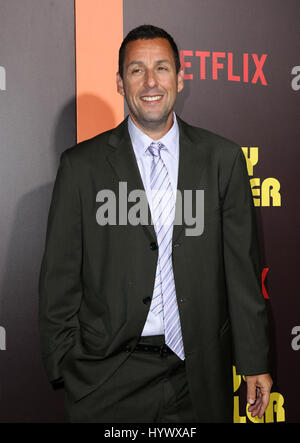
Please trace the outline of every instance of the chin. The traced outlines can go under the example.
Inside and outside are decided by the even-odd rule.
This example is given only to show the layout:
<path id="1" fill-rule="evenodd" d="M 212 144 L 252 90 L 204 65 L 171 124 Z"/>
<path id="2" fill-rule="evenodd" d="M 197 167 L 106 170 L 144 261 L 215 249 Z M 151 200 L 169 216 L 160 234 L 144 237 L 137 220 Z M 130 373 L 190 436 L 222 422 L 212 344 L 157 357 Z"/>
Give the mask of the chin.
<path id="1" fill-rule="evenodd" d="M 146 122 L 153 123 L 161 124 L 165 123 L 168 119 L 170 115 L 170 111 L 169 113 L 161 114 L 154 114 L 148 113 L 150 114 L 145 114 L 140 118 Z"/>

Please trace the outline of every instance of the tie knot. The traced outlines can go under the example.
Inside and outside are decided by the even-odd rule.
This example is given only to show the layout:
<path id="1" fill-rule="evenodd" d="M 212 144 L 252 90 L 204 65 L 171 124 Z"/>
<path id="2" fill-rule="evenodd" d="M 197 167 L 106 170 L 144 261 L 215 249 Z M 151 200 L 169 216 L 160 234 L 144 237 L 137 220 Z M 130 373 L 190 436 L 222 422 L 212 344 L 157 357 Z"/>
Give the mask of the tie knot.
<path id="1" fill-rule="evenodd" d="M 158 142 L 152 142 L 148 148 L 148 149 L 152 155 L 152 156 L 156 157 L 160 156 L 160 152 L 161 150 L 164 146 L 162 143 Z"/>

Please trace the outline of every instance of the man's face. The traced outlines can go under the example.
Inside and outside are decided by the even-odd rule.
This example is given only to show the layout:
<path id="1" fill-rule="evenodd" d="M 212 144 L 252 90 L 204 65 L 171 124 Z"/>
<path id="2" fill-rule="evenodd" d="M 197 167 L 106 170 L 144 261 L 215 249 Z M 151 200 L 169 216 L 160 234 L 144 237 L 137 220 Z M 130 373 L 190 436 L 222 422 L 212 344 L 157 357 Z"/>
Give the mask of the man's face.
<path id="1" fill-rule="evenodd" d="M 126 47 L 123 70 L 123 81 L 118 73 L 117 76 L 117 89 L 120 94 L 125 96 L 131 117 L 136 124 L 141 127 L 151 129 L 160 128 L 173 121 L 173 109 L 177 94 L 183 89 L 183 69 L 176 74 L 175 62 L 173 52 L 167 39 L 161 38 L 156 38 L 149 40 L 140 39 L 128 43 Z"/>

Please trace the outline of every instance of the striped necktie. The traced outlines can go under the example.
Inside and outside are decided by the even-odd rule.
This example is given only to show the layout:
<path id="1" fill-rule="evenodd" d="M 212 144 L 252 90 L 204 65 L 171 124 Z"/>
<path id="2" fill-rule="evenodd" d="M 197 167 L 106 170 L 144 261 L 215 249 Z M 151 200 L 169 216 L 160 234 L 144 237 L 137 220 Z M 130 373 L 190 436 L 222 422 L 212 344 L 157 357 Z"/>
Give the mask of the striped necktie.
<path id="1" fill-rule="evenodd" d="M 150 308 L 152 312 L 156 315 L 163 311 L 164 319 L 165 341 L 169 348 L 182 360 L 185 358 L 183 344 L 179 314 L 176 296 L 172 262 L 172 241 L 173 227 L 175 215 L 175 201 L 167 169 L 161 157 L 160 151 L 166 147 L 160 142 L 152 142 L 148 149 L 152 156 L 152 161 L 150 177 L 150 184 L 152 192 L 152 216 L 159 249 L 153 296 Z"/>

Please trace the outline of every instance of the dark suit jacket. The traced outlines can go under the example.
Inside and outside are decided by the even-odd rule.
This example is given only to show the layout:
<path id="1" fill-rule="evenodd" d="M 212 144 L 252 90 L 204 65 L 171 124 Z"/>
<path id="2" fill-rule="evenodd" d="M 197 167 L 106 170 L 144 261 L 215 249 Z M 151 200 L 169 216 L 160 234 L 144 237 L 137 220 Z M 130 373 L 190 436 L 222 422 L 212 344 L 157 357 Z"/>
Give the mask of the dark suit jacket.
<path id="1" fill-rule="evenodd" d="M 63 152 L 54 187 L 48 220 L 46 245 L 41 268 L 39 290 L 40 295 L 39 316 L 42 356 L 49 381 L 64 380 L 65 388 L 74 401 L 78 401 L 105 382 L 130 354 L 140 336 L 146 320 L 153 291 L 158 254 L 158 250 L 153 248 L 156 237 L 153 225 L 99 225 L 96 220 L 97 209 L 96 194 L 100 189 L 112 189 L 118 197 L 119 182 L 127 181 L 128 193 L 135 189 L 144 189 L 127 128 L 127 118 L 118 127 L 80 143 Z M 244 156 L 240 146 L 206 130 L 190 126 L 177 117 L 180 131 L 178 190 L 204 190 L 204 233 L 198 237 L 186 236 L 185 225 L 175 225 L 173 235 L 173 268 L 185 350 L 187 374 L 191 393 L 200 421 L 232 421 L 232 345 L 238 373 L 248 375 L 269 372 L 269 349 L 266 305 L 261 290 L 261 272 L 254 206 Z M 128 352 L 118 352 L 121 346 L 127 346 Z"/>

